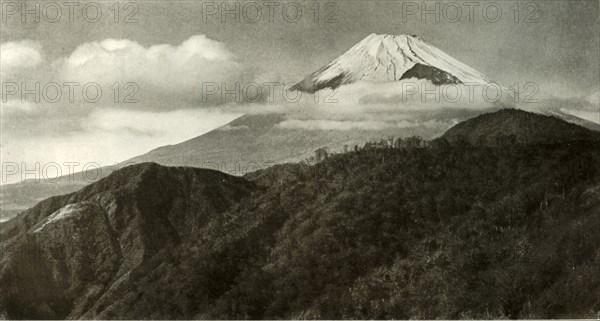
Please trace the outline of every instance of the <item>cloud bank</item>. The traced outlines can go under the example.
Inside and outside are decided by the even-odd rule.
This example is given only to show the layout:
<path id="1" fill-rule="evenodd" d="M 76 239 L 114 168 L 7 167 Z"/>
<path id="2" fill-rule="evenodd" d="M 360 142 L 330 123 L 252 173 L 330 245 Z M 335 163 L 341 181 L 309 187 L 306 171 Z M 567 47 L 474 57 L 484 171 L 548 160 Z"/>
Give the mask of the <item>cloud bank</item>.
<path id="1" fill-rule="evenodd" d="M 61 73 L 64 78 L 84 82 L 112 83 L 116 81 L 124 82 L 129 81 L 137 82 L 140 87 L 150 92 L 154 90 L 168 91 L 169 93 L 188 94 L 200 89 L 200 84 L 204 82 L 230 82 L 241 81 L 243 77 L 243 68 L 223 43 L 210 39 L 203 35 L 197 35 L 191 37 L 177 46 L 165 44 L 151 46 L 146 48 L 133 41 L 109 39 L 99 42 L 86 43 L 76 48 L 72 54 L 61 63 Z"/>

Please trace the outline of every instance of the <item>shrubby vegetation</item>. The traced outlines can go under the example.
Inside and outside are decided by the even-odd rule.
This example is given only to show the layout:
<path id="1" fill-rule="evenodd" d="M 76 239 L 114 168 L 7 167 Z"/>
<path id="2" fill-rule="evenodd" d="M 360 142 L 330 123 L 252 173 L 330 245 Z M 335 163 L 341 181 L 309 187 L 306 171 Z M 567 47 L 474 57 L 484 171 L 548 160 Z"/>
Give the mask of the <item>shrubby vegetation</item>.
<path id="1" fill-rule="evenodd" d="M 238 236 L 221 255 L 235 255 L 239 261 L 227 289 L 214 298 L 214 306 L 203 317 L 246 318 L 517 318 L 595 317 L 600 308 L 600 150 L 598 142 L 578 142 L 550 145 L 487 147 L 447 143 L 438 139 L 428 148 L 368 149 L 331 156 L 314 166 L 284 165 L 252 174 L 247 177 L 268 188 L 265 193 L 233 212 L 227 223 L 220 224 L 219 233 Z"/>
<path id="2" fill-rule="evenodd" d="M 347 319 L 470 318 L 595 318 L 600 308 L 600 143 L 596 141 L 530 145 L 478 146 L 465 141 L 436 140 L 428 144 L 413 144 L 405 148 L 363 148 L 326 156 L 314 165 L 296 164 L 279 165 L 247 175 L 243 191 L 236 202 L 223 191 L 198 186 L 194 194 L 180 186 L 192 186 L 188 177 L 162 168 L 160 177 L 147 168 L 132 191 L 113 186 L 110 177 L 71 197 L 80 199 L 109 188 L 113 195 L 131 195 L 142 204 L 155 199 L 170 217 L 197 217 L 194 224 L 185 221 L 168 241 L 157 239 L 150 254 L 99 301 L 88 307 L 86 316 L 105 318 L 212 318 L 227 319 L 292 318 Z M 65 318 L 70 311 L 34 313 L 24 308 L 25 299 L 4 296 L 13 317 Z M 151 243 L 158 229 L 172 235 L 175 225 L 139 232 Z M 145 208 L 123 208 L 125 214 L 148 215 Z M 233 180 L 228 189 L 241 184 Z"/>

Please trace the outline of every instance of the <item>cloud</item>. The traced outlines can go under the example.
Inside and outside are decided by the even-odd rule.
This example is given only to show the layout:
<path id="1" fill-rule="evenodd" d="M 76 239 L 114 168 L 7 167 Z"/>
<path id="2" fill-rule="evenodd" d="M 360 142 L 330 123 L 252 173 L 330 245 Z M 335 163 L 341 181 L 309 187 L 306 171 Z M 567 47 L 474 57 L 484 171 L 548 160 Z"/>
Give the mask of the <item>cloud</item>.
<path id="1" fill-rule="evenodd" d="M 312 94 L 285 91 L 282 80 L 272 95 L 266 95 L 267 86 L 262 86 L 263 91 L 259 99 L 244 99 L 237 103 L 234 95 L 213 94 L 208 100 L 202 99 L 203 83 L 217 84 L 219 90 L 237 88 L 236 83 L 242 90 L 249 84 L 261 84 L 276 80 L 264 75 L 256 75 L 239 62 L 225 44 L 197 34 L 179 44 L 159 44 L 147 46 L 125 39 L 109 39 L 81 44 L 70 54 L 48 63 L 40 45 L 31 41 L 2 43 L 2 76 L 8 70 L 16 83 L 33 79 L 39 81 L 50 79 L 58 83 L 70 81 L 99 83 L 103 90 L 103 100 L 91 104 L 78 100 L 73 103 L 67 101 L 67 90 L 63 86 L 63 99 L 57 103 L 22 103 L 18 94 L 2 106 L 2 156 L 4 161 L 37 162 L 58 161 L 96 162 L 103 165 L 125 160 L 162 145 L 178 143 L 219 127 L 242 114 L 284 113 L 288 119 L 278 125 L 280 129 L 327 130 L 350 130 L 416 129 L 422 132 L 440 132 L 459 121 L 481 113 L 515 105 L 507 93 L 502 91 L 500 99 L 488 99 L 496 93 L 491 88 L 484 97 L 482 86 L 472 89 L 465 86 L 436 87 L 430 82 L 412 79 L 385 83 L 359 82 L 333 90 L 328 89 Z M 590 119 L 597 115 L 600 95 L 596 92 L 587 96 L 541 99 L 536 107 L 568 109 L 569 113 Z M 138 86 L 137 103 L 121 103 L 128 91 L 124 88 L 125 82 L 133 82 Z M 111 84 L 120 83 L 119 103 L 115 103 Z M 244 127 L 224 127 L 223 130 L 244 130 Z M 456 100 L 456 89 L 461 91 L 460 97 Z"/>
<path id="2" fill-rule="evenodd" d="M 586 97 L 586 100 L 591 104 L 595 106 L 599 106 L 600 104 L 600 91 L 598 91 L 593 93 L 592 93 Z"/>
<path id="3" fill-rule="evenodd" d="M 429 81 L 411 79 L 394 82 L 371 82 L 363 81 L 343 86 L 335 90 L 325 89 L 313 94 L 291 91 L 283 91 L 283 84 L 278 85 L 269 100 L 256 104 L 235 104 L 232 97 L 225 106 L 239 110 L 243 108 L 250 113 L 259 113 L 279 111 L 309 110 L 332 114 L 370 114 L 384 112 L 404 113 L 427 110 L 431 112 L 453 109 L 466 109 L 479 110 L 496 109 L 514 105 L 511 101 L 515 98 L 509 93 L 491 85 L 487 91 L 483 85 L 458 85 L 436 86 Z"/>
<path id="4" fill-rule="evenodd" d="M 217 129 L 217 130 L 224 131 L 232 131 L 245 130 L 249 130 L 250 128 L 250 127 L 245 125 L 235 126 L 227 125 Z"/>
<path id="5" fill-rule="evenodd" d="M 575 116 L 595 123 L 600 124 L 600 90 L 586 95 L 578 96 L 551 96 L 540 99 L 539 103 L 528 106 L 530 109 L 542 111 L 556 111 Z"/>
<path id="6" fill-rule="evenodd" d="M 195 137 L 213 129 L 217 126 L 223 125 L 242 115 L 239 114 L 225 113 L 215 109 L 193 109 L 164 112 L 137 111 L 113 109 L 104 110 L 100 109 L 93 112 L 89 117 L 85 127 L 86 132 L 99 132 L 132 135 L 151 138 L 155 139 L 157 143 L 168 144 L 180 142 L 191 137 Z"/>
<path id="7" fill-rule="evenodd" d="M 43 55 L 41 51 L 41 45 L 37 42 L 29 40 L 24 40 L 16 42 L 6 42 L 0 44 L 0 50 L 2 54 L 0 56 L 1 73 L 2 77 L 7 77 L 12 75 L 20 70 L 37 66 L 44 61 Z"/>
<path id="8" fill-rule="evenodd" d="M 428 80 L 408 79 L 396 82 L 382 83 L 364 83 L 345 89 L 349 95 L 353 95 L 357 104 L 367 106 L 377 106 L 381 108 L 389 107 L 398 110 L 437 110 L 451 108 L 457 108 L 481 110 L 511 105 L 512 95 L 499 86 L 491 84 L 487 86 L 480 84 L 450 84 L 437 86 Z"/>
<path id="9" fill-rule="evenodd" d="M 35 104 L 25 101 L 24 103 L 20 100 L 11 99 L 6 101 L 5 103 L 0 103 L 0 114 L 4 117 L 15 115 L 21 115 L 28 114 L 34 112 L 35 108 Z"/>
<path id="10" fill-rule="evenodd" d="M 541 105 L 543 105 L 549 108 L 563 108 L 583 110 L 588 111 L 592 111 L 597 110 L 600 103 L 600 98 L 599 100 L 600 92 L 596 92 L 583 97 L 575 96 L 562 96 L 564 97 L 553 96 L 545 98 L 541 101 Z"/>
<path id="11" fill-rule="evenodd" d="M 334 120 L 309 120 L 289 119 L 278 124 L 277 127 L 284 129 L 322 130 L 340 130 L 344 131 L 355 130 L 379 130 L 395 128 L 403 129 L 420 127 L 435 128 L 447 125 L 433 120 L 424 122 L 410 121 L 405 120 L 401 121 L 377 121 L 373 120 L 367 121 L 352 121 L 348 120 L 344 121 Z"/>
<path id="12" fill-rule="evenodd" d="M 148 91 L 159 90 L 163 93 L 190 93 L 200 91 L 202 82 L 229 82 L 240 80 L 243 75 L 243 68 L 223 43 L 210 39 L 203 35 L 197 35 L 191 37 L 177 46 L 165 44 L 154 45 L 146 48 L 136 42 L 124 39 L 109 39 L 99 42 L 85 43 L 76 48 L 70 56 L 64 60 L 61 67 L 64 78 L 83 82 L 94 82 L 108 84 L 116 82 L 137 82 L 142 90 Z"/>
<path id="13" fill-rule="evenodd" d="M 295 92 L 282 92 L 283 85 L 279 86 L 271 100 L 255 104 L 235 104 L 231 102 L 221 107 L 225 110 L 254 114 L 273 113 L 284 113 L 288 120 L 279 125 L 280 128 L 318 130 L 369 130 L 399 128 L 444 128 L 448 125 L 474 116 L 482 112 L 490 112 L 512 105 L 512 96 L 505 92 L 500 92 L 500 97 L 493 99 L 495 94 L 494 89 L 489 89 L 488 96 L 484 96 L 482 86 L 470 88 L 464 85 L 454 86 L 448 89 L 437 87 L 427 80 L 410 80 L 395 82 L 359 82 L 341 87 L 335 90 L 325 89 L 314 94 Z M 460 97 L 457 96 L 457 90 L 461 91 Z M 423 93 L 423 88 L 428 89 Z M 433 95 L 432 90 L 436 91 Z"/>
<path id="14" fill-rule="evenodd" d="M 7 136 L 3 130 L 1 156 L 3 162 L 26 163 L 28 169 L 34 168 L 37 162 L 41 168 L 52 162 L 59 164 L 62 170 L 67 171 L 66 163 L 75 162 L 81 164 L 75 170 L 80 171 L 85 164 L 111 165 L 145 153 L 160 146 L 175 144 L 203 134 L 216 127 L 222 126 L 241 115 L 226 113 L 216 109 L 191 109 L 163 112 L 139 111 L 112 109 L 96 109 L 88 116 L 82 119 L 79 130 L 58 132 L 45 135 L 41 133 L 31 136 L 20 135 L 13 131 L 9 131 Z M 15 182 L 21 179 L 20 174 L 9 177 L 10 182 Z"/>
<path id="15" fill-rule="evenodd" d="M 143 46 L 135 41 L 110 39 L 82 44 L 67 56 L 50 61 L 45 60 L 43 49 L 39 44 L 29 41 L 2 43 L 2 76 L 8 71 L 9 78 L 2 80 L 18 84 L 25 83 L 28 90 L 39 83 L 41 90 L 37 95 L 27 95 L 23 103 L 20 92 L 8 96 L 6 102 L 1 104 L 2 146 L 1 154 L 3 161 L 32 164 L 38 162 L 95 162 L 103 165 L 125 160 L 166 144 L 174 144 L 197 136 L 229 122 L 242 114 L 235 111 L 222 111 L 200 100 L 202 82 L 240 82 L 247 74 L 245 69 L 223 43 L 197 34 L 177 45 L 161 44 L 149 46 Z M 82 98 L 82 85 L 93 82 L 99 84 L 103 94 L 99 101 L 91 103 Z M 44 85 L 50 82 L 55 83 L 62 89 L 62 98 L 55 102 L 50 102 L 47 96 L 52 96 L 54 89 L 47 95 L 43 91 Z M 124 86 L 126 82 L 134 82 L 139 90 L 135 96 L 137 103 L 124 103 L 123 99 L 129 92 Z M 80 82 L 74 91 L 74 99 L 70 100 L 68 87 L 64 86 L 64 82 Z M 111 87 L 116 82 L 120 83 L 118 96 Z"/>
<path id="16" fill-rule="evenodd" d="M 219 87 L 235 88 L 234 84 L 245 83 L 254 76 L 242 65 L 224 43 L 208 38 L 203 35 L 195 35 L 177 45 L 163 44 L 144 46 L 134 41 L 123 39 L 109 39 L 81 44 L 68 55 L 51 61 L 45 61 L 43 49 L 38 43 L 33 41 L 9 42 L 2 44 L 2 70 L 3 82 L 9 82 L 19 86 L 18 90 L 9 98 L 20 98 L 25 88 L 31 89 L 39 86 L 37 98 L 43 102 L 46 89 L 53 98 L 58 87 L 62 94 L 57 102 L 52 102 L 54 110 L 60 111 L 66 105 L 93 103 L 99 105 L 130 109 L 161 111 L 191 108 L 209 107 L 222 104 L 218 99 L 202 100 L 203 84 L 215 84 Z M 34 95 L 29 95 L 26 100 L 35 100 Z M 95 102 L 96 92 L 100 93 L 99 100 Z M 74 90 L 74 95 L 70 95 L 71 85 Z M 88 96 L 84 97 L 84 88 Z"/>

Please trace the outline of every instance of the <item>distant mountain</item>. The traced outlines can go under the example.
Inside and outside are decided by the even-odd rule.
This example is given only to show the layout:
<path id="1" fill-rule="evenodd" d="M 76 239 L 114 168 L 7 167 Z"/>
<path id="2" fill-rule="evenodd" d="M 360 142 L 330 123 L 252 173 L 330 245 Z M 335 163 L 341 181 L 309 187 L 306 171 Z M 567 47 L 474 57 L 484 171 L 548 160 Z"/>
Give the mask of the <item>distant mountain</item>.
<path id="1" fill-rule="evenodd" d="M 78 190 L 92 182 L 84 179 L 82 175 L 76 175 L 72 180 L 65 177 L 56 182 L 46 182 L 30 180 L 18 183 L 5 185 L 0 186 L 0 222 L 10 219 L 19 213 L 33 206 L 39 202 L 47 198 L 52 196 L 70 193 Z"/>
<path id="2" fill-rule="evenodd" d="M 386 82 L 412 78 L 429 80 L 438 85 L 444 84 L 471 83 L 486 84 L 492 82 L 487 77 L 470 67 L 453 58 L 432 45 L 415 36 L 403 35 L 383 35 L 371 34 L 340 56 L 294 85 L 291 89 L 308 92 L 314 92 L 326 88 L 334 88 L 361 80 L 376 82 Z"/>
<path id="3" fill-rule="evenodd" d="M 480 145 L 493 145 L 514 143 L 519 144 L 549 144 L 581 140 L 600 140 L 600 133 L 563 120 L 553 116 L 544 115 L 515 109 L 503 109 L 496 112 L 483 114 L 457 124 L 448 130 L 442 137 L 450 142 L 463 141 Z"/>
<path id="4" fill-rule="evenodd" d="M 433 128 L 422 125 L 406 128 L 391 127 L 376 129 L 333 130 L 314 128 L 285 127 L 286 116 L 282 114 L 259 114 L 243 116 L 217 129 L 179 144 L 163 146 L 115 166 L 94 169 L 88 174 L 77 173 L 71 177 L 64 176 L 57 180 L 36 182 L 32 181 L 0 186 L 0 221 L 9 219 L 48 197 L 73 192 L 94 181 L 105 177 L 115 170 L 125 165 L 146 162 L 153 162 L 168 166 L 186 166 L 213 169 L 235 175 L 241 175 L 276 164 L 301 161 L 314 154 L 315 149 L 326 147 L 332 152 L 341 152 L 346 144 L 350 150 L 357 144 L 362 146 L 366 141 L 386 139 L 390 136 L 405 136 L 418 135 L 427 138 L 443 132 L 447 127 Z M 458 111 L 450 116 L 446 115 L 441 116 L 449 128 L 451 120 L 442 117 L 458 117 L 465 118 L 475 114 L 468 111 Z"/>
<path id="5" fill-rule="evenodd" d="M 200 136 L 178 144 L 161 147 L 127 161 L 132 163 L 153 162 L 169 166 L 188 166 L 217 169 L 221 171 L 235 175 L 240 175 L 276 164 L 301 161 L 314 154 L 315 149 L 326 147 L 332 152 L 338 152 L 343 151 L 344 145 L 351 149 L 356 145 L 361 145 L 370 140 L 386 139 L 390 136 L 403 136 L 418 135 L 428 138 L 435 134 L 443 132 L 446 128 L 433 129 L 417 124 L 413 127 L 405 128 L 394 127 L 366 129 L 354 129 L 348 130 L 293 127 L 285 126 L 287 118 L 284 114 L 259 114 L 243 116 L 222 127 Z"/>
<path id="6" fill-rule="evenodd" d="M 47 199 L 9 222 L 0 223 L 1 256 L 0 261 L 0 315 L 10 319 L 412 319 L 595 318 L 600 294 L 600 186 L 600 141 L 576 141 L 560 144 L 516 145 L 512 148 L 443 144 L 426 147 L 373 149 L 334 155 L 313 166 L 302 164 L 282 164 L 239 177 L 211 170 L 143 164 L 128 166 L 77 192 Z"/>

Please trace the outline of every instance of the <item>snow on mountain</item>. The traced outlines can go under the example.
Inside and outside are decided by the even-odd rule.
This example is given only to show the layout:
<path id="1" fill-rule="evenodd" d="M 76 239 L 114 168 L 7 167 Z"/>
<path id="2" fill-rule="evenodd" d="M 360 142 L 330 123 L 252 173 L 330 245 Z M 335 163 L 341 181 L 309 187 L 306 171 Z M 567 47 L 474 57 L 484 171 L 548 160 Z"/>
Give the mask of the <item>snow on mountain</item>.
<path id="1" fill-rule="evenodd" d="M 308 92 L 314 92 L 324 88 L 334 88 L 361 80 L 376 82 L 387 82 L 410 78 L 427 79 L 437 85 L 446 84 L 473 83 L 486 84 L 492 81 L 474 69 L 453 58 L 437 48 L 415 36 L 403 35 L 383 35 L 371 34 L 351 48 L 345 53 L 296 84 L 290 89 Z"/>

